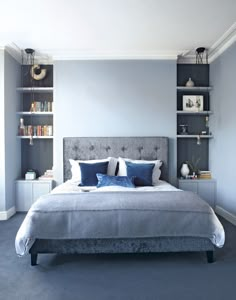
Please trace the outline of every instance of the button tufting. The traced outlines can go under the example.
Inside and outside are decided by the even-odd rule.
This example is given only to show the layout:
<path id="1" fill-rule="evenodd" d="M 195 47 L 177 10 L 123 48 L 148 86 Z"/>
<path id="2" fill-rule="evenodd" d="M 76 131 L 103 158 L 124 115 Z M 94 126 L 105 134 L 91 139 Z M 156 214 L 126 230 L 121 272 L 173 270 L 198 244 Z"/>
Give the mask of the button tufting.
<path id="1" fill-rule="evenodd" d="M 92 144 L 89 148 L 90 151 L 93 151 L 95 148 Z"/>
<path id="2" fill-rule="evenodd" d="M 121 149 L 124 153 L 127 149 L 127 148 L 123 146 Z"/>
<path id="3" fill-rule="evenodd" d="M 109 146 L 108 145 L 105 149 L 107 153 L 109 150 L 111 150 L 111 147 Z"/>

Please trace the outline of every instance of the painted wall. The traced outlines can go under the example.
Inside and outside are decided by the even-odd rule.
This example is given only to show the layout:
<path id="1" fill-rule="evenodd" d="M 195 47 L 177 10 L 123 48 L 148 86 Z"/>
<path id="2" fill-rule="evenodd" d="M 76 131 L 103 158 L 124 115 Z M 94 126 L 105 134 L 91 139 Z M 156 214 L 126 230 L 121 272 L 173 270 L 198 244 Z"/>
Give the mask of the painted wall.
<path id="1" fill-rule="evenodd" d="M 4 50 L 0 50 L 0 163 L 0 211 L 4 211 L 5 209 L 5 150 L 4 131 L 4 122 L 5 118 L 4 109 L 4 62 Z"/>
<path id="2" fill-rule="evenodd" d="M 217 205 L 226 210 L 232 214 L 236 215 L 236 200 L 235 181 L 236 177 L 235 173 L 236 169 L 235 151 L 236 147 L 236 113 L 236 86 L 235 82 L 236 74 L 236 42 L 233 45 L 214 61 L 210 66 L 210 79 L 213 90 L 211 94 L 211 108 L 214 113 L 211 119 L 211 128 L 215 138 L 211 140 L 210 147 L 210 168 L 212 171 L 213 175 L 217 180 Z"/>
<path id="3" fill-rule="evenodd" d="M 16 115 L 16 111 L 18 110 L 19 100 L 19 96 L 16 92 L 16 87 L 20 85 L 20 65 L 5 51 L 0 51 L 0 141 L 1 139 L 0 148 L 0 211 L 6 211 L 14 206 L 15 206 L 15 189 L 14 180 L 20 175 L 20 142 L 16 138 L 18 121 Z"/>
<path id="4" fill-rule="evenodd" d="M 21 142 L 16 138 L 19 121 L 20 117 L 16 115 L 16 111 L 20 111 L 20 94 L 16 92 L 16 87 L 20 87 L 21 69 L 20 65 L 6 50 L 5 53 L 4 59 L 5 69 L 4 95 L 5 101 L 5 181 L 6 192 L 5 197 L 5 209 L 7 210 L 14 206 L 15 206 L 15 180 L 20 177 L 21 165 L 20 155 L 21 151 Z"/>
<path id="5" fill-rule="evenodd" d="M 54 167 L 56 182 L 60 184 L 63 180 L 63 160 L 62 143 L 63 137 L 77 136 L 166 136 L 170 137 L 169 166 L 170 181 L 175 184 L 176 170 L 176 61 L 55 61 L 55 69 L 54 120 Z"/>

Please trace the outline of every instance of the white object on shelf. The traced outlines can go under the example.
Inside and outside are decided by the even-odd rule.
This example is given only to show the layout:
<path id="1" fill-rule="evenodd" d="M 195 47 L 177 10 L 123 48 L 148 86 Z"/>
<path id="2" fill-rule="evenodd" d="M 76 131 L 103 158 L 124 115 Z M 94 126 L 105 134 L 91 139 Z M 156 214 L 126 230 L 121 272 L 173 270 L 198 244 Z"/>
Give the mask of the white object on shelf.
<path id="1" fill-rule="evenodd" d="M 187 87 L 194 87 L 195 84 L 194 83 L 191 78 L 189 78 L 185 85 Z"/>
<path id="2" fill-rule="evenodd" d="M 37 115 L 53 115 L 53 112 L 30 112 L 20 111 L 15 114 L 22 115 L 28 115 L 32 116 Z"/>
<path id="3" fill-rule="evenodd" d="M 53 139 L 53 136 L 33 136 L 33 139 Z M 17 136 L 18 138 L 23 139 L 28 139 L 31 137 L 29 136 Z"/>
<path id="4" fill-rule="evenodd" d="M 185 177 L 189 174 L 190 171 L 187 163 L 183 163 L 180 171 L 182 176 Z"/>
<path id="5" fill-rule="evenodd" d="M 53 87 L 18 87 L 17 90 L 18 92 L 22 92 L 29 93 L 33 91 L 33 92 L 37 92 L 44 93 L 53 92 Z"/>
<path id="6" fill-rule="evenodd" d="M 45 194 L 50 193 L 53 187 L 53 180 L 42 181 L 36 180 L 25 180 L 21 179 L 23 180 L 17 180 L 15 184 L 16 192 L 16 210 L 19 211 L 28 211 L 32 204 L 41 196 Z"/>

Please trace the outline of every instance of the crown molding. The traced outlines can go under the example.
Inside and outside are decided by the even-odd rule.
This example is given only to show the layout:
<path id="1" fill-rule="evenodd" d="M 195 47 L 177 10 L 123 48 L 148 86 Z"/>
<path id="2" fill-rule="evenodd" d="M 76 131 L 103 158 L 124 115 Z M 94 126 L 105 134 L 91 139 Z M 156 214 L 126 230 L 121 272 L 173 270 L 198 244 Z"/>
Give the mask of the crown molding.
<path id="1" fill-rule="evenodd" d="M 53 50 L 48 50 L 46 49 L 41 51 L 47 53 L 53 58 L 53 61 L 66 60 L 177 60 L 178 53 L 174 52 L 143 52 L 135 51 L 131 52 L 127 51 L 121 52 L 117 51 L 103 52 L 90 51 L 70 50 L 59 50 L 61 51 Z"/>
<path id="2" fill-rule="evenodd" d="M 209 52 L 209 63 L 211 63 L 225 51 L 236 41 L 236 21 L 217 41 L 210 47 Z"/>
<path id="3" fill-rule="evenodd" d="M 195 53 L 195 49 L 189 50 L 163 52 L 157 51 L 108 51 L 110 52 L 102 51 L 99 52 L 91 50 L 70 50 L 66 49 L 62 50 L 54 49 L 43 49 L 39 51 L 36 51 L 35 59 L 35 63 L 40 64 L 53 64 L 54 61 L 65 60 L 175 60 L 179 63 L 195 63 L 196 58 Z M 208 50 L 208 62 L 211 63 L 232 45 L 236 40 L 236 21 Z M 16 44 L 12 43 L 12 44 L 4 46 L 0 46 L 0 50 L 4 50 L 8 52 L 17 62 L 22 63 L 22 51 Z"/>
<path id="4" fill-rule="evenodd" d="M 208 50 L 208 61 L 209 65 L 211 63 L 225 51 L 235 42 L 236 42 L 236 22 L 215 42 Z M 177 63 L 195 63 L 196 59 L 195 53 L 195 49 L 191 49 L 193 50 L 186 51 L 182 51 L 178 57 Z"/>

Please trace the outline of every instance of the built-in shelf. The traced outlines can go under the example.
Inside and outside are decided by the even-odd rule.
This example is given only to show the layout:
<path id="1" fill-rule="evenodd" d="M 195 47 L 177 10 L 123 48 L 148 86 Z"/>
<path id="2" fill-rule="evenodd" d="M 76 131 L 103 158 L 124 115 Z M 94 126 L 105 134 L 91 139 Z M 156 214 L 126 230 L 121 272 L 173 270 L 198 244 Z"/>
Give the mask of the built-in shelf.
<path id="1" fill-rule="evenodd" d="M 195 112 L 187 111 L 179 110 L 178 109 L 177 114 L 190 115 L 209 115 L 213 113 L 212 111 L 203 111 Z"/>
<path id="2" fill-rule="evenodd" d="M 191 87 L 181 86 L 177 86 L 177 90 L 184 91 L 208 91 L 212 90 L 212 87 L 201 87 L 197 86 Z"/>
<path id="3" fill-rule="evenodd" d="M 23 112 L 17 112 L 18 115 L 28 115 L 32 116 L 37 115 L 53 115 L 53 112 L 25 112 L 21 111 Z"/>
<path id="4" fill-rule="evenodd" d="M 33 136 L 33 139 L 53 139 L 53 136 Z M 23 139 L 28 139 L 31 137 L 29 136 L 17 136 L 18 138 Z"/>
<path id="5" fill-rule="evenodd" d="M 32 87 L 34 88 L 28 87 L 18 87 L 17 90 L 18 92 L 27 93 L 32 93 L 30 92 L 38 93 L 36 92 L 40 93 L 44 93 L 53 92 L 53 87 Z"/>
<path id="6" fill-rule="evenodd" d="M 190 134 L 186 135 L 179 135 L 181 134 L 177 135 L 177 138 L 198 138 L 199 136 L 199 135 L 195 134 L 191 135 Z M 213 135 L 201 135 L 200 134 L 200 138 L 213 138 Z"/>

